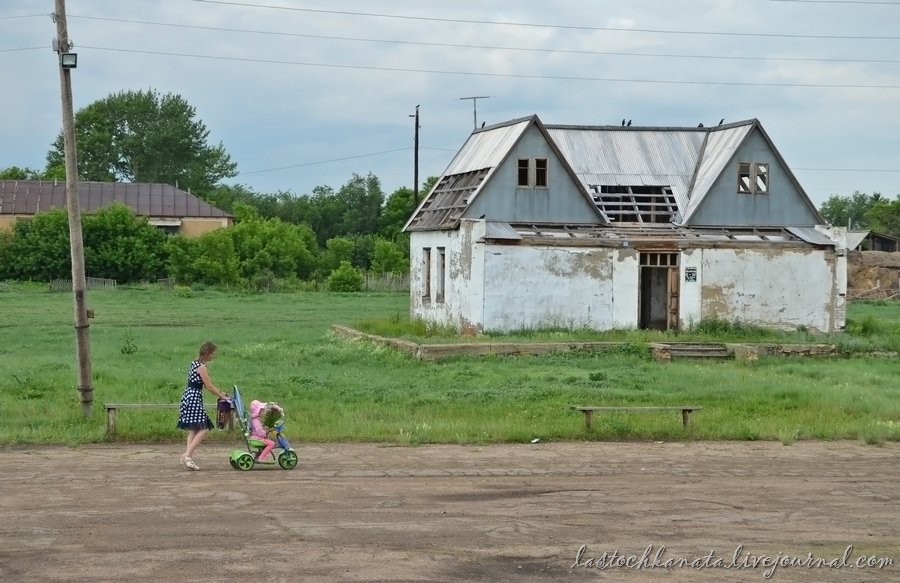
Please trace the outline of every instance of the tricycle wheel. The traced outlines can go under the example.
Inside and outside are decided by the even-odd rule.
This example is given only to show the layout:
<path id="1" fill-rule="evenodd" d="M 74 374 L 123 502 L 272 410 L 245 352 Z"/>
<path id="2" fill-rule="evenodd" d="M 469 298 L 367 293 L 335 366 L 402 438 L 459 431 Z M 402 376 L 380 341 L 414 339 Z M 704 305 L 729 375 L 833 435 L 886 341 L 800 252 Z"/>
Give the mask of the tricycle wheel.
<path id="1" fill-rule="evenodd" d="M 252 455 L 248 453 L 244 453 L 239 456 L 234 462 L 238 470 L 249 471 L 254 467 L 255 461 Z"/>
<path id="2" fill-rule="evenodd" d="M 291 470 L 295 468 L 298 462 L 298 457 L 295 451 L 291 450 L 286 450 L 281 453 L 278 457 L 278 462 L 281 468 L 288 470 Z"/>

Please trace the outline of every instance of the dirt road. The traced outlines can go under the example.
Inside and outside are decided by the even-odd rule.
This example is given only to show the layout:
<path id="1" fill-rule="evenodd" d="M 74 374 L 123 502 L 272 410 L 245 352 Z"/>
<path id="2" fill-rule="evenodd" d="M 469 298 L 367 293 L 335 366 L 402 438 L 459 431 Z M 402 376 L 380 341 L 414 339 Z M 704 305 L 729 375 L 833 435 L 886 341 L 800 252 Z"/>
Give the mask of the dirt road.
<path id="1" fill-rule="evenodd" d="M 777 566 L 771 580 L 783 582 L 827 582 L 900 581 L 900 445 L 867 446 L 856 443 L 799 442 L 789 446 L 778 443 L 546 443 L 528 445 L 392 447 L 369 444 L 299 445 L 300 465 L 291 472 L 273 466 L 240 473 L 229 466 L 226 447 L 210 444 L 194 457 L 203 470 L 191 473 L 178 464 L 179 444 L 0 448 L 0 582 L 278 582 L 637 581 L 765 581 L 762 560 L 796 557 L 804 566 Z M 617 551 L 612 567 L 599 558 Z M 683 558 L 696 566 L 664 565 Z"/>

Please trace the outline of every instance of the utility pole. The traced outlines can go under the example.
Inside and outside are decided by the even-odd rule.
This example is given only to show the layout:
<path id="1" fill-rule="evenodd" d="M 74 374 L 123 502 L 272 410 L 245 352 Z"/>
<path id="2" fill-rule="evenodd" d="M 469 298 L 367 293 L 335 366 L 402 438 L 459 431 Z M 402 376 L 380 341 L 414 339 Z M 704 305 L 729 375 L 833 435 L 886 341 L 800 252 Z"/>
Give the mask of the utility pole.
<path id="1" fill-rule="evenodd" d="M 477 130 L 477 110 L 476 103 L 478 99 L 486 99 L 492 96 L 471 96 L 473 97 L 468 97 L 458 98 L 461 100 L 471 99 L 473 102 L 473 110 L 474 126 Z"/>
<path id="2" fill-rule="evenodd" d="M 89 330 L 84 262 L 84 255 L 78 189 L 77 164 L 71 78 L 71 69 L 77 65 L 77 55 L 68 52 L 71 47 L 68 35 L 65 11 L 65 0 L 55 0 L 55 12 L 52 16 L 55 21 L 57 29 L 56 50 L 59 56 L 65 163 L 66 171 L 66 195 L 68 215 L 73 284 L 76 355 L 78 366 L 78 386 L 79 398 L 85 418 L 92 417 L 93 390 L 92 385 Z"/>
<path id="3" fill-rule="evenodd" d="M 419 121 L 419 105 L 417 105 L 415 115 L 411 115 L 408 117 L 415 117 L 414 158 L 414 187 L 413 189 L 414 197 L 413 212 L 418 207 L 418 189 L 419 181 L 418 177 L 419 161 L 419 130 L 420 126 Z"/>

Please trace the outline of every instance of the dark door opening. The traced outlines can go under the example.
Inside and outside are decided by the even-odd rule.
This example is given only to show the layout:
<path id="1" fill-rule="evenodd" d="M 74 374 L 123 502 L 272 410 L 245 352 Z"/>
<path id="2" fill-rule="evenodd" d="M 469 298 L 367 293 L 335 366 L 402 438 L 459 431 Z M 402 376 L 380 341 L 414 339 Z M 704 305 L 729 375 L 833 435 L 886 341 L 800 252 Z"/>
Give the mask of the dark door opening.
<path id="1" fill-rule="evenodd" d="M 642 253 L 640 255 L 640 280 L 639 303 L 640 307 L 639 328 L 665 331 L 671 329 L 678 329 L 679 293 L 679 282 L 678 253 Z"/>

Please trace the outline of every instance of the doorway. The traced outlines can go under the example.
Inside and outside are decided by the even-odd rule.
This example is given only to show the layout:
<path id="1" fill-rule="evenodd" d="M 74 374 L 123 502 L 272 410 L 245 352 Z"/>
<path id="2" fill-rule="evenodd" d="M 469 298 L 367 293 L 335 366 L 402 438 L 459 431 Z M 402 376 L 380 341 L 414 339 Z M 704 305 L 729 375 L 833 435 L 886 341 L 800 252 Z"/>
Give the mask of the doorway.
<path id="1" fill-rule="evenodd" d="M 679 298 L 680 286 L 679 253 L 659 252 L 640 252 L 640 281 L 639 300 L 640 310 L 638 328 L 643 329 L 664 330 L 677 330 L 679 326 Z"/>

